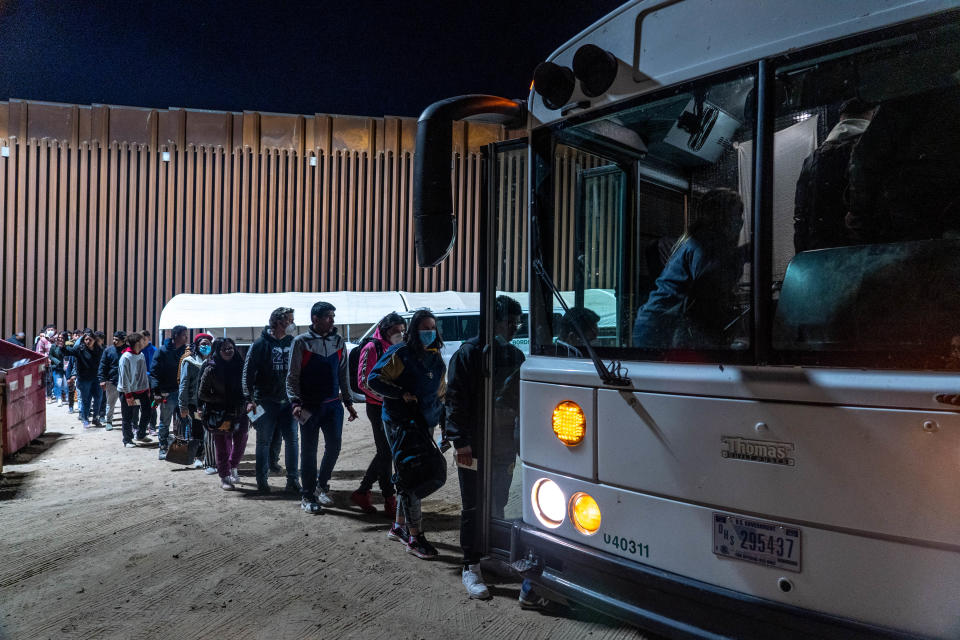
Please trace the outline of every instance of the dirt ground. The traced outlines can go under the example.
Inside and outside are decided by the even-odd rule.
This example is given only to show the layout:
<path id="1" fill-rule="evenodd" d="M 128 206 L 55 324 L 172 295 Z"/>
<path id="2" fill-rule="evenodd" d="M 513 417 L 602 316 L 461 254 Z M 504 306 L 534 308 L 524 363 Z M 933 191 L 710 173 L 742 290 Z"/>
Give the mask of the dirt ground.
<path id="1" fill-rule="evenodd" d="M 486 575 L 494 599 L 487 601 L 469 600 L 461 584 L 458 541 L 459 495 L 452 463 L 446 487 L 424 502 L 425 528 L 441 555 L 430 563 L 406 554 L 401 544 L 385 538 L 390 521 L 381 514 L 368 516 L 346 505 L 372 455 L 372 438 L 366 417 L 345 425 L 343 449 L 331 483 L 338 505 L 317 517 L 300 512 L 298 499 L 280 493 L 285 478 L 272 476 L 273 495 L 255 495 L 253 430 L 240 468 L 241 484 L 234 492 L 221 491 L 216 476 L 158 461 L 156 445 L 122 449 L 120 430 L 81 429 L 79 421 L 64 408 L 48 405 L 47 434 L 4 464 L 0 487 L 0 634 L 4 640 L 67 638 L 293 639 L 298 638 L 444 638 L 605 639 L 642 637 L 635 629 L 584 611 L 545 613 L 521 610 L 517 604 L 519 585 L 515 579 Z"/>

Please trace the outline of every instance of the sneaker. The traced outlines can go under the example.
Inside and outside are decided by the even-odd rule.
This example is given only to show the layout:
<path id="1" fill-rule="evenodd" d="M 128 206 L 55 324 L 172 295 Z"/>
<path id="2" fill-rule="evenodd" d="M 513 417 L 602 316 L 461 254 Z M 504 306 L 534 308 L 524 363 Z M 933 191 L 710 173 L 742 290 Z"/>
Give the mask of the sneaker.
<path id="1" fill-rule="evenodd" d="M 132 442 L 124 442 L 123 444 L 124 448 L 136 448 L 136 445 Z"/>
<path id="2" fill-rule="evenodd" d="M 216 467 L 210 466 L 211 467 L 207 467 L 204 469 L 204 473 L 208 475 L 212 475 L 217 473 L 217 471 Z"/>
<path id="3" fill-rule="evenodd" d="M 484 583 L 479 564 L 465 566 L 462 572 L 462 582 L 470 598 L 488 600 L 491 596 L 488 589 Z"/>
<path id="4" fill-rule="evenodd" d="M 378 511 L 371 502 L 370 491 L 365 491 L 355 490 L 350 496 L 350 501 L 361 509 L 365 514 L 374 514 Z"/>
<path id="5" fill-rule="evenodd" d="M 292 479 L 288 479 L 284 489 L 286 493 L 301 494 L 302 492 L 302 488 L 298 480 Z"/>
<path id="6" fill-rule="evenodd" d="M 314 500 L 306 498 L 302 498 L 301 503 L 301 508 L 304 512 L 312 514 L 318 514 L 322 512 L 320 505 Z"/>
<path id="7" fill-rule="evenodd" d="M 200 459 L 196 459 L 192 465 L 190 465 L 191 468 L 196 469 L 200 469 L 204 467 L 204 462 Z"/>
<path id="8" fill-rule="evenodd" d="M 395 523 L 394 524 L 387 533 L 387 538 L 391 540 L 401 541 L 405 541 L 410 537 L 405 526 Z"/>
<path id="9" fill-rule="evenodd" d="M 406 544 L 407 552 L 412 554 L 421 559 L 434 559 L 438 554 L 437 549 L 427 541 L 424 534 L 422 532 L 414 536 L 408 537 Z"/>
<path id="10" fill-rule="evenodd" d="M 524 579 L 518 600 L 520 607 L 526 610 L 544 610 L 549 604 L 549 600 L 541 596 L 537 595 L 533 588 L 532 583 Z"/>
<path id="11" fill-rule="evenodd" d="M 221 479 L 221 488 L 224 490 L 233 490 L 235 487 L 233 482 L 229 475 L 226 477 Z"/>
<path id="12" fill-rule="evenodd" d="M 85 420 L 81 420 L 81 424 L 83 429 L 87 429 L 90 428 L 90 424 L 89 422 Z"/>
<path id="13" fill-rule="evenodd" d="M 113 431 L 113 427 L 112 422 L 108 421 L 102 425 L 105 431 Z"/>
<path id="14" fill-rule="evenodd" d="M 329 492 L 329 490 L 318 489 L 316 497 L 318 503 L 324 506 L 330 506 L 334 504 L 334 501 L 332 497 Z"/>
<path id="15" fill-rule="evenodd" d="M 397 500 L 395 496 L 384 497 L 384 514 L 391 518 L 395 517 L 397 510 Z"/>
<path id="16" fill-rule="evenodd" d="M 167 451 L 164 449 L 159 449 L 158 454 L 158 460 L 164 460 L 166 459 Z"/>
<path id="17" fill-rule="evenodd" d="M 239 479 L 238 468 L 231 468 L 230 473 L 230 477 L 234 483 L 238 483 Z"/>
<path id="18" fill-rule="evenodd" d="M 153 441 L 151 439 L 148 435 L 144 435 L 136 438 L 137 441 L 145 443 L 149 443 Z M 161 450 L 164 454 L 165 456 L 166 450 L 162 448 L 161 448 Z"/>
<path id="19" fill-rule="evenodd" d="M 74 413 L 74 409 L 73 407 L 69 407 L 68 410 L 68 414 L 72 414 Z"/>
<path id="20" fill-rule="evenodd" d="M 57 407 L 61 407 L 65 404 L 64 403 L 62 399 L 60 400 L 58 400 L 56 404 Z"/>
<path id="21" fill-rule="evenodd" d="M 261 483 L 257 482 L 257 489 L 258 493 L 263 494 L 271 494 L 271 489 L 268 483 Z"/>
<path id="22" fill-rule="evenodd" d="M 91 424 L 92 427 L 97 428 L 102 428 L 103 426 L 102 422 L 98 419 L 94 420 Z"/>

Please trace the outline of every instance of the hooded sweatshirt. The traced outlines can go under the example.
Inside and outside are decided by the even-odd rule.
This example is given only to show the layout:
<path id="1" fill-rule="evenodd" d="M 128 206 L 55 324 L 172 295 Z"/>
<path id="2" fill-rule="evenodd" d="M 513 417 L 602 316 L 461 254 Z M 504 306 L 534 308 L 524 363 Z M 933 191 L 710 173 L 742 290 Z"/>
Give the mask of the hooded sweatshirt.
<path id="1" fill-rule="evenodd" d="M 66 355 L 73 356 L 75 365 L 75 374 L 79 380 L 88 381 L 97 379 L 99 365 L 101 360 L 103 350 L 95 342 L 92 350 L 87 348 L 82 338 L 72 346 L 65 347 L 64 351 Z"/>
<path id="2" fill-rule="evenodd" d="M 289 369 L 286 380 L 286 389 L 290 402 L 295 405 L 318 407 L 330 402 L 341 400 L 347 406 L 352 406 L 352 401 L 349 394 L 347 354 L 344 341 L 335 328 L 325 335 L 318 334 L 311 328 L 305 333 L 298 335 L 292 343 Z"/>
<path id="3" fill-rule="evenodd" d="M 186 344 L 179 347 L 174 347 L 173 338 L 167 338 L 155 355 L 149 373 L 152 388 L 158 393 L 170 393 L 178 390 L 178 369 L 180 361 L 186 349 Z"/>
<path id="4" fill-rule="evenodd" d="M 379 326 L 374 330 L 373 339 L 363 346 L 360 355 L 357 370 L 358 377 L 357 384 L 366 396 L 367 403 L 377 406 L 383 406 L 383 397 L 368 386 L 368 377 L 381 356 L 393 345 L 381 335 Z"/>
<path id="5" fill-rule="evenodd" d="M 293 336 L 285 335 L 279 340 L 274 337 L 269 327 L 266 327 L 247 353 L 243 370 L 243 391 L 247 400 L 260 404 L 263 400 L 283 404 L 289 403 L 286 391 L 286 381 L 289 365 Z"/>
<path id="6" fill-rule="evenodd" d="M 117 389 L 128 399 L 132 398 L 135 394 L 144 392 L 149 390 L 150 386 L 146 371 L 145 359 L 142 354 L 133 352 L 130 348 L 126 348 L 121 355 L 118 368 L 118 380 Z"/>

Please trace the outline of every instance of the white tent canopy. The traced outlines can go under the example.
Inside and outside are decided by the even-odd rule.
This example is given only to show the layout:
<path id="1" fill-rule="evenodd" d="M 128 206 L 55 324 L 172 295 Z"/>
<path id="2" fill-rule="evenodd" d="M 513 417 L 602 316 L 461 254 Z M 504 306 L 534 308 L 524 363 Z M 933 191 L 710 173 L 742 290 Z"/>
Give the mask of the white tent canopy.
<path id="1" fill-rule="evenodd" d="M 328 301 L 336 307 L 336 324 L 341 325 L 362 325 L 375 323 L 391 311 L 401 312 L 425 307 L 435 310 L 479 309 L 479 293 L 449 291 L 433 293 L 412 293 L 399 291 L 367 292 L 340 291 L 336 292 L 292 292 L 278 293 L 180 294 L 173 297 L 164 307 L 160 316 L 159 329 L 168 330 L 179 324 L 191 328 L 222 329 L 262 327 L 267 324 L 270 313 L 279 306 L 293 308 L 297 325 L 305 326 L 310 323 L 310 309 L 316 301 Z"/>

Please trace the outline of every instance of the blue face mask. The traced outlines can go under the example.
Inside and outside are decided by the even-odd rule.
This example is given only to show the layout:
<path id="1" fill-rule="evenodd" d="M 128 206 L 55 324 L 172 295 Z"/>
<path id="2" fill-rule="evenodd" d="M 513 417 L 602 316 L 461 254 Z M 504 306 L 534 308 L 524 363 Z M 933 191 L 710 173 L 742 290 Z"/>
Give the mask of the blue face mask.
<path id="1" fill-rule="evenodd" d="M 438 333 L 434 330 L 419 330 L 419 336 L 422 343 L 425 347 L 430 347 L 436 339 Z"/>
<path id="2" fill-rule="evenodd" d="M 210 345 L 201 345 L 198 350 L 199 350 L 200 355 L 207 356 L 211 353 L 211 349 L 212 349 Z"/>

